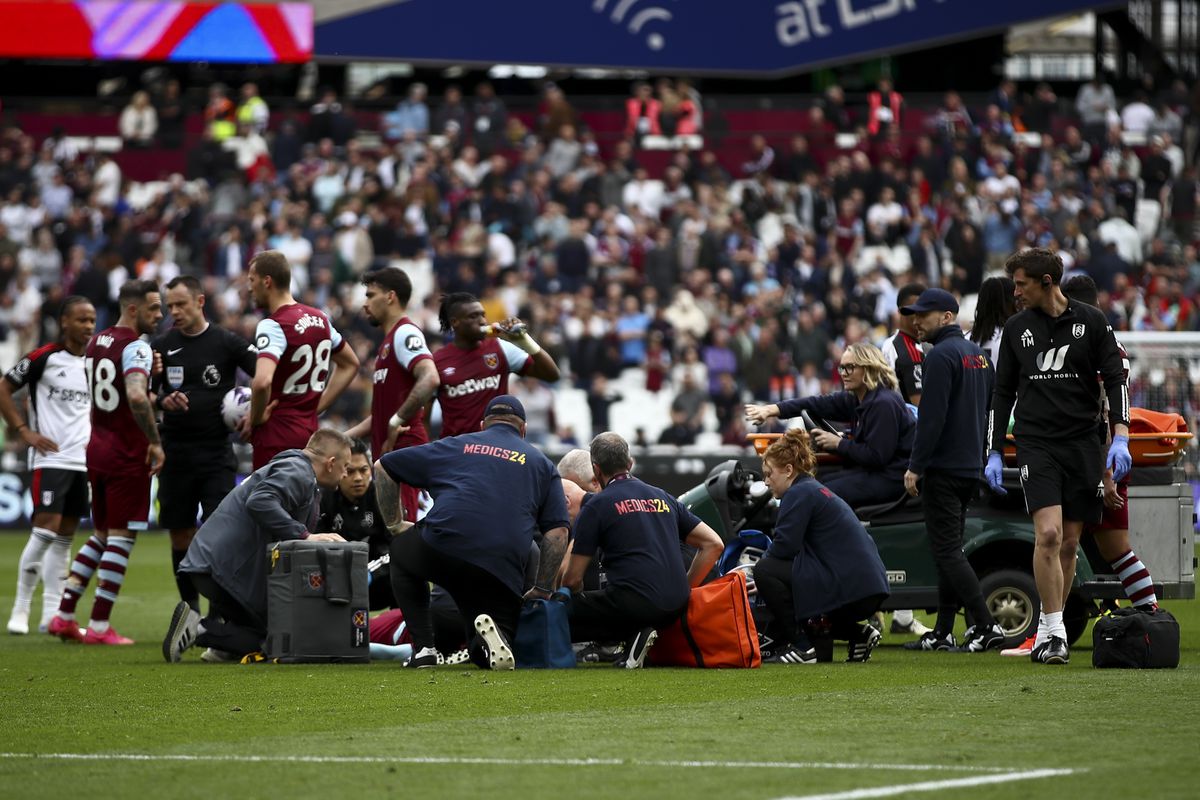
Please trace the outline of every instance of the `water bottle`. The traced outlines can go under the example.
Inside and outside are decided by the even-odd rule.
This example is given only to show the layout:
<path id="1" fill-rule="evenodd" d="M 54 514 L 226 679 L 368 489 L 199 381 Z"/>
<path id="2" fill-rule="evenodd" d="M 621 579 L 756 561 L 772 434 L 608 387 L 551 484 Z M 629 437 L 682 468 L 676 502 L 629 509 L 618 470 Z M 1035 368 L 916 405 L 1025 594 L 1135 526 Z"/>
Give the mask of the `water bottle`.
<path id="1" fill-rule="evenodd" d="M 527 323 L 522 322 L 518 322 L 510 328 L 503 329 L 505 333 L 511 336 L 518 337 L 526 333 L 528 329 Z M 498 323 L 490 323 L 483 326 L 482 331 L 485 336 L 494 337 L 500 333 L 501 329 Z"/>

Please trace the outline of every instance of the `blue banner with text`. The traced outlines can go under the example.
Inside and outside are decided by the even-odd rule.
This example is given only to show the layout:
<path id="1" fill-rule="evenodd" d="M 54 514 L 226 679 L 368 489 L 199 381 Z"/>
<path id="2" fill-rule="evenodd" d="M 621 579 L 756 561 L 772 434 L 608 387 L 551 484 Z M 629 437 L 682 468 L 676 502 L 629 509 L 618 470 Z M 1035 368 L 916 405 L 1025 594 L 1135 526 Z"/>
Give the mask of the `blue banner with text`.
<path id="1" fill-rule="evenodd" d="M 1114 5 L 1110 2 L 1069 0 L 809 0 L 732 2 L 723 0 L 394 0 L 386 3 L 357 4 L 361 11 L 316 25 L 315 54 L 317 58 L 491 64 L 495 63 L 638 68 L 657 71 L 772 74 L 799 72 L 813 67 L 999 30 L 1021 22 Z"/>

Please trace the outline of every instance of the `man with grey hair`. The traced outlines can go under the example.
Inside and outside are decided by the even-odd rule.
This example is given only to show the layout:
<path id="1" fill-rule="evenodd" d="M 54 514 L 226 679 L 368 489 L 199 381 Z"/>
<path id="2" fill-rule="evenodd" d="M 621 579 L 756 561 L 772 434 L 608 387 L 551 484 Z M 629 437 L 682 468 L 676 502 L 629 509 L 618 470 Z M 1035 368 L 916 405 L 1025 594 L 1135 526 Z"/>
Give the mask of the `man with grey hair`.
<path id="1" fill-rule="evenodd" d="M 593 438 L 589 450 L 596 480 L 602 488 L 581 510 L 576 522 L 575 541 L 563 584 L 576 591 L 581 587 L 585 571 L 599 548 L 604 551 L 608 584 L 602 589 L 579 592 L 571 602 L 571 632 L 573 641 L 625 641 L 625 668 L 639 668 L 657 635 L 655 629 L 671 624 L 686 612 L 691 588 L 701 584 L 724 547 L 717 533 L 666 492 L 630 476 L 631 460 L 627 442 L 615 432 L 604 432 Z M 681 540 L 699 551 L 686 573 L 678 553 Z"/>
<path id="2" fill-rule="evenodd" d="M 267 631 L 267 553 L 269 544 L 282 540 L 345 541 L 338 533 L 313 533 L 319 515 L 318 488 L 337 489 L 350 459 L 351 441 L 343 433 L 323 428 L 313 433 L 304 448 L 281 452 L 230 492 L 196 533 L 179 568 L 179 575 L 189 577 L 199 592 L 210 600 L 209 617 L 203 618 L 183 600 L 175 608 L 162 648 L 165 660 L 178 663 L 183 652 L 195 643 L 210 648 L 204 660 L 226 660 L 260 650 Z"/>
<path id="3" fill-rule="evenodd" d="M 592 466 L 590 452 L 577 448 L 569 451 L 558 461 L 557 468 L 562 480 L 570 521 L 574 525 L 582 506 L 601 488 L 596 481 Z M 598 563 L 589 572 L 585 585 L 590 587 L 597 586 Z"/>
<path id="4" fill-rule="evenodd" d="M 560 459 L 557 465 L 558 472 L 563 479 L 571 481 L 587 492 L 594 492 L 599 491 L 600 487 L 596 480 L 590 454 L 587 450 L 577 448 L 569 451 Z"/>

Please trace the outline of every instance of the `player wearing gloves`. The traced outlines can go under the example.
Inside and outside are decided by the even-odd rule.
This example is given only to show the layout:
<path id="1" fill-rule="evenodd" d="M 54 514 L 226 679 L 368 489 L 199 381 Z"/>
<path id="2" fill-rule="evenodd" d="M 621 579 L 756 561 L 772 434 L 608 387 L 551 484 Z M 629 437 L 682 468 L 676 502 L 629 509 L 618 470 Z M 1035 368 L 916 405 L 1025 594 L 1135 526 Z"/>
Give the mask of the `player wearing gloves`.
<path id="1" fill-rule="evenodd" d="M 1031 658 L 1035 663 L 1066 664 L 1070 658 L 1062 616 L 1064 589 L 1073 581 L 1078 543 L 1084 525 L 1099 523 L 1104 509 L 1098 490 L 1105 465 L 1113 471 L 1113 480 L 1120 482 L 1132 466 L 1128 446 L 1129 405 L 1127 384 L 1120 351 L 1111 327 L 1099 309 L 1069 299 L 1061 292 L 1062 262 L 1054 252 L 1036 247 L 1011 256 L 1005 266 L 1015 283 L 1014 294 L 1026 308 L 1006 322 L 999 346 L 996 381 L 989 426 L 991 449 L 984 474 L 991 489 L 1002 494 L 1002 457 L 1007 421 L 1016 401 L 1014 432 L 1021 481 L 1036 537 L 1033 570 L 1043 609 Z M 1098 372 L 1103 382 L 1114 438 L 1105 459 L 1094 428 L 1102 410 L 1095 383 Z"/>

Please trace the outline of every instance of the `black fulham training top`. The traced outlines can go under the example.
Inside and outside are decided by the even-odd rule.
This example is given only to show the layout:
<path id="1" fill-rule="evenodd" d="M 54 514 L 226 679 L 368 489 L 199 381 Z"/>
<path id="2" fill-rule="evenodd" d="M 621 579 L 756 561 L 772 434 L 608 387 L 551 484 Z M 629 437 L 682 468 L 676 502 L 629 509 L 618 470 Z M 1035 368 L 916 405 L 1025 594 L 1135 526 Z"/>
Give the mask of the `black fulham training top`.
<path id="1" fill-rule="evenodd" d="M 154 379 L 154 388 L 160 398 L 175 391 L 181 391 L 188 396 L 188 410 L 183 412 L 163 410 L 162 434 L 165 445 L 182 442 L 226 447 L 230 433 L 221 416 L 221 404 L 225 394 L 235 386 L 236 369 L 240 369 L 249 376 L 254 376 L 257 353 L 253 346 L 239 335 L 211 323 L 201 334 L 189 336 L 174 328 L 150 341 L 152 348 L 161 354 L 164 371 Z"/>
<path id="2" fill-rule="evenodd" d="M 317 532 L 331 532 L 340 534 L 347 541 L 368 543 L 371 560 L 377 559 L 388 552 L 391 537 L 383 523 L 383 516 L 378 506 L 374 482 L 357 502 L 348 499 L 339 489 L 322 490 L 319 519 L 317 525 Z"/>
<path id="3" fill-rule="evenodd" d="M 999 344 L 992 409 L 989 421 L 989 438 L 992 450 L 1003 451 L 1008 418 L 1016 400 L 1014 435 L 1019 443 L 1023 439 L 1068 440 L 1083 436 L 1095 437 L 1095 423 L 1102 410 L 1095 379 L 1099 372 L 1109 404 L 1109 421 L 1112 425 L 1129 422 L 1129 396 L 1121 353 L 1112 329 L 1100 309 L 1069 299 L 1066 311 L 1055 319 L 1037 308 L 1023 310 L 1006 321 Z"/>

